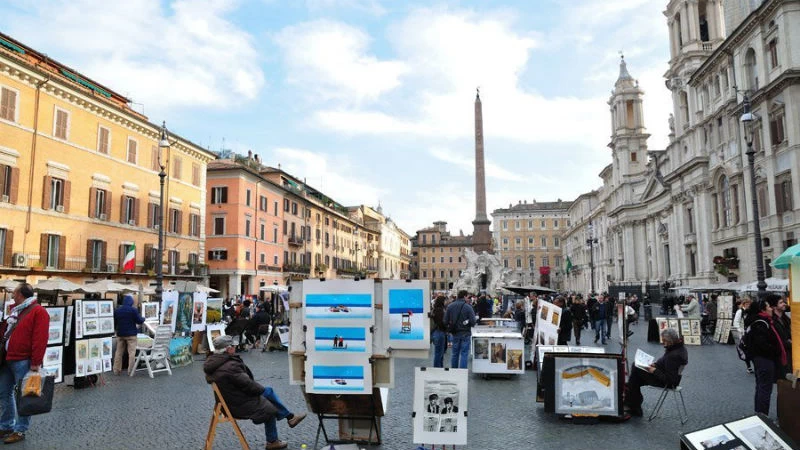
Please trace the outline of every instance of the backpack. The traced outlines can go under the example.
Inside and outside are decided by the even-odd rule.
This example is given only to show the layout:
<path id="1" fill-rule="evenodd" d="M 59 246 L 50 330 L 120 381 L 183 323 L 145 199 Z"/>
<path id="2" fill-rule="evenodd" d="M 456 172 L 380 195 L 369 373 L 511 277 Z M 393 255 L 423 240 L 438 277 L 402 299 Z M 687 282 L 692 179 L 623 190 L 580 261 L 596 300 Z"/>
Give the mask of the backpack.
<path id="1" fill-rule="evenodd" d="M 742 361 L 747 361 L 752 359 L 753 337 L 751 332 L 753 325 L 758 322 L 762 322 L 769 327 L 769 325 L 764 319 L 759 319 L 754 321 L 748 326 L 746 328 L 743 335 L 739 341 L 736 347 L 737 352 L 739 357 Z"/>

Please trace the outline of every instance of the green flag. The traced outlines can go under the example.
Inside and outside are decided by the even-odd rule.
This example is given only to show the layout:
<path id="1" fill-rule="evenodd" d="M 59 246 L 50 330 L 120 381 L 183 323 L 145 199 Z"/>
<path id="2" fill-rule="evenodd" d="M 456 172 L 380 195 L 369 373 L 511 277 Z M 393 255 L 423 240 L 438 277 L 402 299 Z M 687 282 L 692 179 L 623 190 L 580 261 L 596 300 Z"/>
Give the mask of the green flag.
<path id="1" fill-rule="evenodd" d="M 569 257 L 570 256 L 567 256 L 566 263 L 566 273 L 569 274 L 573 266 L 573 265 Z"/>

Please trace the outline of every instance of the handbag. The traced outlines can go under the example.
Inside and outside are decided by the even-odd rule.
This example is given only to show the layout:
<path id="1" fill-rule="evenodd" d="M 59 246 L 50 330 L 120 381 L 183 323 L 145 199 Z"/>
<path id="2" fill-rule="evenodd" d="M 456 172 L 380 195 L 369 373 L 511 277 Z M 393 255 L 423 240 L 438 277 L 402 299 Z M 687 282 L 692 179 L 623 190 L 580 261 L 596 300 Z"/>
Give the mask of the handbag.
<path id="1" fill-rule="evenodd" d="M 40 396 L 22 396 L 21 389 L 21 384 L 16 387 L 16 400 L 17 414 L 20 416 L 29 416 L 47 413 L 51 411 L 54 392 L 55 377 L 51 375 L 43 377 L 42 387 Z"/>

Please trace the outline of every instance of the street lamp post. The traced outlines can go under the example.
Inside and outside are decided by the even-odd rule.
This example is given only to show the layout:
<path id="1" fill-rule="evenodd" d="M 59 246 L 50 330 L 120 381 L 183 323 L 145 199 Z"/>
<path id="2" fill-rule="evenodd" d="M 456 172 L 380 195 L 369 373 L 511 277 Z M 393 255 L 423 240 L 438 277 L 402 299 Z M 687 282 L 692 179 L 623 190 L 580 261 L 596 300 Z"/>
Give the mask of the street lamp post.
<path id="1" fill-rule="evenodd" d="M 593 253 L 594 243 L 595 245 L 598 241 L 594 236 L 593 228 L 593 224 L 590 223 L 588 227 L 589 229 L 589 237 L 586 242 L 589 247 L 590 255 L 590 277 L 591 293 L 595 293 L 595 271 Z"/>
<path id="2" fill-rule="evenodd" d="M 751 105 L 749 97 L 745 95 L 743 101 L 743 113 L 740 120 L 744 126 L 745 136 L 747 147 L 746 156 L 747 154 L 750 176 L 751 199 L 752 209 L 755 250 L 758 297 L 762 299 L 766 292 L 766 287 L 761 234 L 755 168 L 755 151 L 753 147 L 754 133 L 753 127 L 757 116 L 751 112 Z"/>
<path id="3" fill-rule="evenodd" d="M 162 155 L 169 149 L 170 145 L 167 135 L 167 130 L 164 122 L 162 122 L 161 133 L 159 143 L 159 151 L 158 160 L 160 168 L 159 176 L 160 180 L 160 193 L 158 213 L 157 217 L 158 231 L 158 243 L 156 267 L 156 289 L 155 287 L 156 298 L 158 302 L 162 302 L 163 286 L 163 265 L 164 243 L 164 233 L 165 233 L 163 221 L 164 211 L 164 190 L 166 174 L 164 162 Z"/>

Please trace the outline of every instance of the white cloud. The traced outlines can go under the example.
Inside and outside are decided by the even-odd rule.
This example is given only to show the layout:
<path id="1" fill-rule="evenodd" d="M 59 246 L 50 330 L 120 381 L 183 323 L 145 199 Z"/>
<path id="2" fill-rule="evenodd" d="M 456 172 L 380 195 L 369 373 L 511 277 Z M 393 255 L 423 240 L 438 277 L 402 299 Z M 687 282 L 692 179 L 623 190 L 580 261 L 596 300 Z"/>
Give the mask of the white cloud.
<path id="1" fill-rule="evenodd" d="M 314 11 L 323 11 L 349 9 L 363 12 L 375 16 L 384 16 L 388 11 L 383 7 L 379 1 L 375 0 L 306 0 L 305 2 L 309 10 Z"/>
<path id="2" fill-rule="evenodd" d="M 225 18 L 235 8 L 236 2 L 230 0 L 172 1 L 165 9 L 158 0 L 134 0 L 115 2 L 99 2 L 91 0 L 42 0 L 27 5 L 23 12 L 8 22 L 8 32 L 22 41 L 73 67 L 80 72 L 143 105 L 146 112 L 178 107 L 224 108 L 254 99 L 265 82 L 251 36 Z"/>
<path id="3" fill-rule="evenodd" d="M 475 165 L 474 154 L 464 155 L 458 152 L 454 152 L 449 149 L 441 147 L 434 147 L 429 150 L 430 155 L 439 160 L 453 164 L 463 169 L 468 173 L 474 175 Z M 485 161 L 485 170 L 486 176 L 509 181 L 524 181 L 525 177 L 511 171 L 503 168 L 491 161 Z"/>
<path id="4" fill-rule="evenodd" d="M 276 166 L 280 164 L 283 170 L 295 176 L 305 180 L 308 185 L 313 187 L 339 203 L 346 206 L 362 204 L 376 205 L 385 190 L 369 184 L 363 174 L 367 173 L 366 168 L 357 165 L 341 154 L 330 154 L 302 149 L 281 147 L 273 150 L 271 159 L 266 159 Z"/>
<path id="5" fill-rule="evenodd" d="M 321 96 L 325 99 L 335 99 L 359 103 L 365 100 L 373 100 L 399 86 L 401 78 L 408 70 L 404 63 L 397 61 L 382 61 L 367 53 L 370 42 L 370 36 L 358 29 L 338 22 L 327 20 L 318 20 L 288 27 L 282 30 L 275 38 L 276 42 L 283 51 L 289 71 L 289 82 L 297 86 L 312 90 L 315 95 Z"/>

